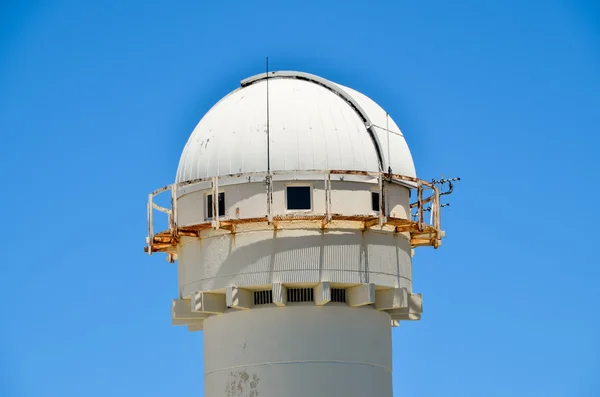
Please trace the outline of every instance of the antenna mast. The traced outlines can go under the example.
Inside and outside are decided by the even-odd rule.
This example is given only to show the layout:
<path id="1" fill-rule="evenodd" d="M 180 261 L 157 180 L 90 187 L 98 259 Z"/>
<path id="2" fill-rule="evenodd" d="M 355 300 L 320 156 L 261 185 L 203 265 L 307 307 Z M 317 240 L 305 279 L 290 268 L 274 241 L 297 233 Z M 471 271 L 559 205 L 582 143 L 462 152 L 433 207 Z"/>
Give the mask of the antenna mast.
<path id="1" fill-rule="evenodd" d="M 267 147 L 267 175 L 266 179 L 267 185 L 267 208 L 268 214 L 267 216 L 269 225 L 272 221 L 272 178 L 270 160 L 270 129 L 269 88 L 269 68 L 268 57 L 266 57 L 266 125 Z"/>
<path id="2" fill-rule="evenodd" d="M 388 158 L 387 156 L 388 169 L 388 173 L 392 173 L 391 165 L 390 146 L 390 139 L 389 120 L 389 115 L 386 111 L 386 122 L 387 142 L 387 148 L 388 154 L 387 152 Z"/>
<path id="3" fill-rule="evenodd" d="M 267 145 L 267 169 L 269 176 L 271 175 L 270 160 L 270 139 L 269 118 L 270 120 L 269 109 L 269 66 L 268 57 L 266 57 L 266 123 Z"/>

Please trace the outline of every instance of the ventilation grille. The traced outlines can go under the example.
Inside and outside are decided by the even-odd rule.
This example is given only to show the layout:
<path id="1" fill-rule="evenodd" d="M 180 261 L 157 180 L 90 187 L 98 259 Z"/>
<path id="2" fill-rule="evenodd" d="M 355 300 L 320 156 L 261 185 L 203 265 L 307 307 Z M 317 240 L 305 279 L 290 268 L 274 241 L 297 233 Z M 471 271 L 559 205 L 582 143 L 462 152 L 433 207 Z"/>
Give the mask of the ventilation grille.
<path id="1" fill-rule="evenodd" d="M 287 290 L 287 298 L 288 302 L 314 302 L 314 297 L 313 288 L 295 288 Z"/>
<path id="2" fill-rule="evenodd" d="M 273 303 L 273 295 L 272 290 L 265 290 L 261 291 L 254 291 L 254 305 L 258 305 L 269 304 Z"/>
<path id="3" fill-rule="evenodd" d="M 331 302 L 335 302 L 344 303 L 346 302 L 346 290 L 344 289 L 332 288 L 331 291 Z"/>

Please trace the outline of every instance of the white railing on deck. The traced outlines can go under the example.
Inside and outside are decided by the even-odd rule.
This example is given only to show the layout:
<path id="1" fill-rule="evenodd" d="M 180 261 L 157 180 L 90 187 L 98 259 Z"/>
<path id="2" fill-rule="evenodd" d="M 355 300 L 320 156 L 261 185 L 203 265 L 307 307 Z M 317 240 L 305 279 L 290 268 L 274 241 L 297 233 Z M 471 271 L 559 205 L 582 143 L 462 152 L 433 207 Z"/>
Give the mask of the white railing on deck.
<path id="1" fill-rule="evenodd" d="M 327 223 L 332 220 L 331 203 L 331 179 L 332 175 L 342 176 L 346 175 L 371 177 L 377 179 L 379 194 L 379 226 L 382 227 L 387 221 L 385 194 L 385 186 L 389 183 L 402 185 L 417 192 L 417 201 L 410 204 L 411 212 L 408 217 L 415 217 L 419 232 L 423 231 L 425 225 L 433 228 L 437 231 L 441 232 L 440 217 L 440 196 L 439 191 L 433 183 L 416 178 L 391 173 L 345 170 L 314 170 L 296 172 L 284 171 L 267 173 L 263 172 L 248 173 L 204 178 L 172 184 L 153 191 L 148 197 L 148 232 L 147 243 L 149 247 L 153 244 L 154 235 L 154 210 L 167 214 L 168 218 L 168 230 L 171 235 L 176 236 L 178 228 L 177 221 L 177 191 L 182 188 L 195 186 L 204 183 L 210 182 L 213 196 L 213 214 L 218 214 L 218 188 L 220 180 L 235 178 L 254 180 L 264 176 L 264 180 L 267 187 L 267 218 L 269 223 L 273 220 L 272 207 L 270 200 L 273 187 L 273 176 L 290 176 L 290 180 L 295 180 L 293 174 L 300 174 L 304 176 L 311 175 L 315 176 L 314 180 L 323 179 L 325 191 L 325 219 Z M 170 195 L 171 208 L 162 207 L 154 202 L 155 197 L 168 191 Z M 210 225 L 215 229 L 219 229 L 219 216 L 214 215 Z M 429 222 L 425 222 L 424 215 L 425 211 L 430 211 Z M 427 197 L 423 196 L 427 191 L 431 191 Z M 151 248 L 147 252 L 152 253 Z"/>

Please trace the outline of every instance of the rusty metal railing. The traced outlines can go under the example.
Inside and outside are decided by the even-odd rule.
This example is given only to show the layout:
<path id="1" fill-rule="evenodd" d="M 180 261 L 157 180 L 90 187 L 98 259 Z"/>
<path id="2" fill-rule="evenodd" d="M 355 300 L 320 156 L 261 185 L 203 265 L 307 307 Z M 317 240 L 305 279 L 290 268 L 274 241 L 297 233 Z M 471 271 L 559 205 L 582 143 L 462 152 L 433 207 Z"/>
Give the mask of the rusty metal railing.
<path id="1" fill-rule="evenodd" d="M 412 177 L 391 173 L 347 170 L 313 170 L 293 172 L 287 171 L 245 173 L 203 178 L 172 184 L 153 191 L 148 197 L 148 235 L 146 239 L 147 246 L 145 250 L 151 255 L 153 251 L 153 245 L 158 244 L 162 245 L 175 243 L 180 235 L 190 235 L 177 226 L 177 193 L 179 189 L 186 188 L 209 183 L 213 194 L 212 211 L 215 216 L 204 224 L 203 229 L 210 228 L 219 229 L 222 221 L 232 224 L 233 220 L 219 219 L 218 212 L 218 189 L 220 180 L 234 178 L 259 180 L 263 178 L 269 193 L 273 190 L 273 177 L 300 174 L 304 176 L 315 175 L 314 180 L 323 180 L 325 192 L 325 214 L 312 214 L 313 218 L 322 216 L 324 226 L 335 218 L 346 219 L 373 218 L 362 215 L 352 215 L 334 216 L 331 209 L 331 176 L 363 176 L 377 179 L 379 194 L 379 212 L 375 224 L 381 227 L 387 224 L 397 224 L 397 220 L 388 222 L 388 215 L 386 211 L 386 192 L 385 185 L 390 184 L 399 184 L 416 191 L 416 201 L 410 204 L 411 212 L 408 217 L 414 217 L 416 221 L 407 220 L 417 226 L 410 229 L 412 234 L 436 234 L 432 237 L 422 239 L 433 243 L 421 245 L 433 245 L 436 249 L 442 236 L 440 214 L 440 192 L 434 183 Z M 155 235 L 154 226 L 154 211 L 158 211 L 166 214 L 168 218 L 168 229 Z M 265 221 L 269 224 L 273 222 L 274 216 L 271 203 L 267 202 L 267 214 L 266 218 L 241 219 L 236 221 L 247 223 L 253 221 Z M 170 208 L 166 208 L 155 203 L 155 198 L 166 192 L 170 193 Z M 426 222 L 424 213 L 430 211 L 429 222 Z M 288 215 L 285 219 L 294 220 Z"/>

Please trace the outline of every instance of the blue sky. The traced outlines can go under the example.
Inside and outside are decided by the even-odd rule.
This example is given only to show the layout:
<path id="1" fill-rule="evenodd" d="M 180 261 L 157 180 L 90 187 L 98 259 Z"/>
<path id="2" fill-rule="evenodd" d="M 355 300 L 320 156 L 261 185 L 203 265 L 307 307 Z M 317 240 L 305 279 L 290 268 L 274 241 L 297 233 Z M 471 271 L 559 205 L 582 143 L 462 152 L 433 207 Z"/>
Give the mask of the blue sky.
<path id="1" fill-rule="evenodd" d="M 239 84 L 239 80 L 262 71 L 268 54 L 272 69 L 294 69 L 314 73 L 362 91 L 387 109 L 406 135 L 420 177 L 459 176 L 463 179 L 442 219 L 448 237 L 440 250 L 418 249 L 414 264 L 414 290 L 424 294 L 424 319 L 394 329 L 394 388 L 396 396 L 598 396 L 600 392 L 600 305 L 597 225 L 598 161 L 600 114 L 600 5 L 591 1 L 372 1 L 368 2 L 194 1 L 5 1 L 0 4 L 0 165 L 2 169 L 0 240 L 4 252 L 0 291 L 0 396 L 163 396 L 190 393 L 202 396 L 202 334 L 170 326 L 170 303 L 176 295 L 176 269 L 160 256 L 143 255 L 147 193 L 174 180 L 179 155 L 192 129 L 211 105 Z"/>

